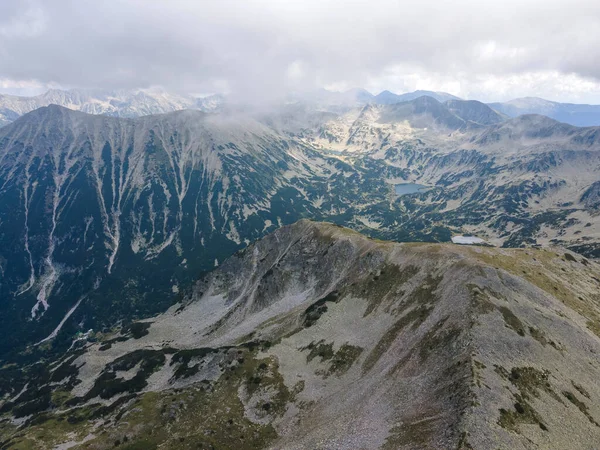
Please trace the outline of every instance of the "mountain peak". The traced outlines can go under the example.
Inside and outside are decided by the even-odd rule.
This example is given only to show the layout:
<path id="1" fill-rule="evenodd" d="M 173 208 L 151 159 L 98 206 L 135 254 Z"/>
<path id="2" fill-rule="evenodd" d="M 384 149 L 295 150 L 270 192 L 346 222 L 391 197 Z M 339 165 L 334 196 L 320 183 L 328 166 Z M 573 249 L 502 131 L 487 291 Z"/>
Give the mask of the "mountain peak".
<path id="1" fill-rule="evenodd" d="M 398 95 L 386 90 L 378 94 L 375 98 L 376 103 L 383 104 L 390 104 L 410 101 L 423 96 L 431 97 L 440 102 L 443 102 L 452 99 L 458 99 L 458 97 L 442 92 L 437 92 L 421 90 Z"/>
<path id="2" fill-rule="evenodd" d="M 441 105 L 441 102 L 437 100 L 437 99 L 429 95 L 421 95 L 410 101 L 416 105 L 431 106 L 436 106 Z"/>
<path id="3" fill-rule="evenodd" d="M 26 122 L 36 121 L 67 116 L 73 117 L 78 116 L 82 117 L 88 114 L 73 110 L 64 106 L 51 103 L 46 106 L 43 106 L 27 113 L 15 120 L 13 123 L 16 127 L 21 122 L 25 123 Z"/>
<path id="4" fill-rule="evenodd" d="M 502 122 L 505 118 L 490 107 L 481 102 L 474 100 L 465 100 L 451 99 L 444 103 L 449 110 L 460 117 L 474 123 L 486 126 Z"/>
<path id="5" fill-rule="evenodd" d="M 460 98 L 448 93 L 444 92 L 424 90 L 417 90 L 407 95 L 425 95 L 433 97 L 437 99 L 438 101 L 443 102 L 449 100 L 461 100 Z"/>
<path id="6" fill-rule="evenodd" d="M 447 107 L 436 99 L 430 96 L 419 96 L 411 100 L 402 102 L 389 104 L 382 107 L 380 121 L 384 123 L 394 123 L 406 121 L 414 128 L 434 131 L 436 130 L 444 133 L 462 130 L 465 130 L 469 124 L 463 119 L 449 111 Z"/>

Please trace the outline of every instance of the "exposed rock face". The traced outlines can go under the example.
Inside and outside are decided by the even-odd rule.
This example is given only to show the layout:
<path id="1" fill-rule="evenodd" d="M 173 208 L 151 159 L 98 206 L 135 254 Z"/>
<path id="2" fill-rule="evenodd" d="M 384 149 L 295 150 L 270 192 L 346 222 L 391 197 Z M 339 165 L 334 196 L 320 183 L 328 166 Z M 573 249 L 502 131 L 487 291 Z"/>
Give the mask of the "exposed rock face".
<path id="1" fill-rule="evenodd" d="M 146 448 L 195 448 L 199 445 L 234 448 L 592 448 L 600 439 L 600 265 L 565 251 L 463 247 L 446 244 L 401 244 L 371 240 L 347 229 L 328 224 L 302 221 L 277 231 L 236 254 L 197 282 L 191 293 L 165 313 L 67 353 L 58 363 L 33 365 L 2 385 L 4 421 L 0 423 L 3 447 L 50 446 L 68 442 L 75 448 L 106 448 L 125 441 Z M 0 373 L 6 381 L 6 367 Z"/>

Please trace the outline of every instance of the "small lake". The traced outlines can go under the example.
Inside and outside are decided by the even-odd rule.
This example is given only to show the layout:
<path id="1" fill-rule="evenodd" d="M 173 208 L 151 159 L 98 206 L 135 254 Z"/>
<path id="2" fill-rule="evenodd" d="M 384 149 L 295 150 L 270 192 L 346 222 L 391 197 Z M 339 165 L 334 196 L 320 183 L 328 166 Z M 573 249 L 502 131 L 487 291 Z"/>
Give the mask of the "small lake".
<path id="1" fill-rule="evenodd" d="M 395 193 L 400 196 L 415 193 L 421 192 L 425 192 L 431 188 L 431 187 L 419 184 L 413 183 L 404 183 L 400 184 L 395 184 Z"/>

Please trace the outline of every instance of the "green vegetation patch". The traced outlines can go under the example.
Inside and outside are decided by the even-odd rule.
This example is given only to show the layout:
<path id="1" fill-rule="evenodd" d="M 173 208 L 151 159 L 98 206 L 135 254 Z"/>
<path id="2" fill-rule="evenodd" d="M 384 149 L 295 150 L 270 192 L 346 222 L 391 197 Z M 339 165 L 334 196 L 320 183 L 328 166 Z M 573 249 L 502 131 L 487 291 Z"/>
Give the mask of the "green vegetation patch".
<path id="1" fill-rule="evenodd" d="M 460 328 L 451 326 L 450 327 L 442 328 L 447 319 L 445 319 L 438 323 L 435 327 L 428 331 L 418 345 L 418 353 L 421 360 L 425 360 L 434 352 L 445 346 L 451 346 L 459 337 L 462 331 Z"/>
<path id="2" fill-rule="evenodd" d="M 23 449 L 52 447 L 69 440 L 81 442 L 77 448 L 85 449 L 108 448 L 133 449 L 177 449 L 222 448 L 251 449 L 267 447 L 278 436 L 269 422 L 285 413 L 288 404 L 302 388 L 302 385 L 291 391 L 285 386 L 276 357 L 257 358 L 262 345 L 248 345 L 217 349 L 223 358 L 219 360 L 220 377 L 214 381 L 203 380 L 184 388 L 159 392 L 133 393 L 119 398 L 108 406 L 97 404 L 75 407 L 60 414 L 47 412 L 18 430 L 0 425 L 2 448 Z M 156 367 L 162 359 L 155 353 L 128 354 L 112 363 L 111 369 L 125 370 L 137 366 L 144 360 L 154 361 L 148 368 Z M 196 349 L 174 353 L 175 364 L 183 364 L 200 355 L 208 355 L 213 349 Z M 90 441 L 82 442 L 90 433 L 94 436 Z M 255 421 L 256 416 L 266 420 Z M 98 420 L 102 425 L 97 428 Z"/>
<path id="3" fill-rule="evenodd" d="M 406 311 L 407 309 L 412 307 L 390 327 L 364 361 L 363 366 L 363 372 L 371 370 L 376 363 L 405 329 L 407 327 L 412 324 L 412 330 L 416 329 L 424 323 L 434 309 L 433 303 L 438 299 L 435 293 L 442 278 L 428 275 L 422 284 L 413 290 L 408 296 L 406 302 L 402 303 L 401 307 L 392 312 Z"/>
<path id="4" fill-rule="evenodd" d="M 572 292 L 575 284 L 569 282 L 568 278 L 558 279 L 555 274 L 560 274 L 558 262 L 564 265 L 559 255 L 549 250 L 540 249 L 529 252 L 515 252 L 511 255 L 495 254 L 483 252 L 477 253 L 470 251 L 471 256 L 493 267 L 502 269 L 516 276 L 524 279 L 556 298 L 588 319 L 587 327 L 600 338 L 600 313 L 596 305 L 600 300 L 600 294 L 592 295 L 593 302 Z M 590 275 L 591 280 L 596 278 Z"/>
<path id="5" fill-rule="evenodd" d="M 187 378 L 196 374 L 199 370 L 201 362 L 191 366 L 189 364 L 192 358 L 204 359 L 208 355 L 219 352 L 219 349 L 207 348 L 198 348 L 196 349 L 191 349 L 181 350 L 175 353 L 172 358 L 170 364 L 172 366 L 176 364 L 178 365 L 173 375 L 173 379 Z"/>
<path id="6" fill-rule="evenodd" d="M 75 398 L 66 403 L 72 405 L 86 401 L 98 396 L 104 399 L 108 399 L 120 393 L 129 393 L 138 392 L 147 386 L 147 380 L 151 374 L 164 365 L 165 357 L 163 350 L 150 350 L 142 349 L 129 353 L 118 358 L 107 365 L 90 390 L 83 398 Z M 129 371 L 140 365 L 135 375 L 131 379 L 117 378 L 117 372 L 122 371 Z"/>
<path id="7" fill-rule="evenodd" d="M 532 397 L 539 398 L 540 391 L 545 392 L 559 402 L 565 404 L 553 389 L 549 381 L 550 372 L 546 370 L 542 371 L 532 367 L 513 367 L 510 372 L 500 366 L 496 366 L 495 369 L 498 374 L 512 383 L 517 388 L 524 399 L 529 399 Z"/>
<path id="8" fill-rule="evenodd" d="M 492 312 L 496 309 L 496 305 L 490 300 L 490 295 L 487 290 L 483 290 L 475 284 L 468 284 L 467 287 L 471 294 L 471 303 L 476 313 L 481 314 L 486 314 Z"/>
<path id="9" fill-rule="evenodd" d="M 363 286 L 360 286 L 362 295 L 369 301 L 367 308 L 364 313 L 365 317 L 377 309 L 386 298 L 397 293 L 398 288 L 414 277 L 419 272 L 419 268 L 415 266 L 409 266 L 402 268 L 393 264 L 387 264 L 379 272 L 365 281 Z"/>
<path id="10" fill-rule="evenodd" d="M 600 424 L 593 418 L 589 412 L 586 404 L 582 401 L 577 398 L 574 394 L 569 391 L 563 391 L 562 394 L 566 398 L 574 405 L 587 417 L 590 422 L 600 428 Z"/>
<path id="11" fill-rule="evenodd" d="M 571 379 L 571 383 L 576 390 L 582 395 L 588 399 L 590 399 L 590 395 L 589 393 L 584 387 L 572 380 Z"/>
<path id="12" fill-rule="evenodd" d="M 149 329 L 152 323 L 153 322 L 133 322 L 124 329 L 124 332 L 131 335 L 134 339 L 139 339 L 149 333 Z"/>
<path id="13" fill-rule="evenodd" d="M 435 293 L 443 277 L 436 277 L 428 273 L 423 283 L 417 287 L 409 294 L 407 302 L 401 306 L 405 308 L 414 305 L 430 305 L 436 302 L 439 299 Z"/>
<path id="14" fill-rule="evenodd" d="M 541 344 L 545 347 L 549 341 L 546 337 L 544 332 L 536 327 L 530 326 L 529 329 L 529 334 Z M 557 348 L 555 342 L 551 342 L 552 346 L 556 348 Z"/>
<path id="15" fill-rule="evenodd" d="M 319 357 L 322 362 L 333 359 L 334 354 L 333 347 L 333 343 L 327 343 L 323 340 L 316 343 L 311 342 L 308 346 L 301 350 L 309 350 L 309 353 L 306 358 L 308 362 L 312 361 L 315 357 Z"/>
<path id="16" fill-rule="evenodd" d="M 503 306 L 497 307 L 498 311 L 502 314 L 504 320 L 507 327 L 511 329 L 521 336 L 525 336 L 525 328 L 523 324 L 517 316 L 507 307 Z"/>
<path id="17" fill-rule="evenodd" d="M 500 417 L 498 423 L 501 427 L 515 432 L 519 432 L 519 425 L 526 424 L 538 425 L 542 430 L 547 431 L 548 429 L 535 409 L 524 399 L 518 394 L 515 397 L 516 401 L 514 405 L 514 409 L 509 411 L 503 408 L 500 409 Z"/>
<path id="18" fill-rule="evenodd" d="M 330 302 L 335 302 L 339 301 L 339 291 L 332 291 L 331 293 L 309 306 L 304 312 L 303 317 L 303 326 L 307 328 L 310 327 L 319 320 L 320 317 L 328 310 L 327 303 Z"/>
<path id="19" fill-rule="evenodd" d="M 364 349 L 360 347 L 351 345 L 347 343 L 343 344 L 337 351 L 333 351 L 333 342 L 327 343 L 323 340 L 314 343 L 312 341 L 308 346 L 301 349 L 302 351 L 309 350 L 307 357 L 307 362 L 311 361 L 316 357 L 320 358 L 322 363 L 328 362 L 329 367 L 325 370 L 319 370 L 316 372 L 326 378 L 330 376 L 340 376 L 346 373 L 360 356 Z"/>
<path id="20" fill-rule="evenodd" d="M 352 366 L 362 353 L 364 349 L 363 348 L 345 343 L 334 355 L 327 373 L 327 375 L 332 375 L 339 376 L 345 374 Z"/>
<path id="21" fill-rule="evenodd" d="M 520 424 L 538 424 L 542 430 L 547 431 L 547 427 L 541 417 L 529 403 L 534 398 L 539 398 L 541 392 L 545 392 L 561 404 L 565 404 L 553 389 L 549 381 L 550 372 L 546 370 L 542 371 L 532 367 L 513 367 L 510 372 L 500 366 L 495 366 L 495 370 L 500 376 L 509 381 L 519 390 L 519 393 L 514 395 L 516 401 L 513 410 L 500 409 L 500 414 L 499 425 L 507 429 L 518 432 Z"/>
<path id="22" fill-rule="evenodd" d="M 491 301 L 491 297 L 502 298 L 500 295 L 486 288 L 482 290 L 480 287 L 474 284 L 468 284 L 471 295 L 471 303 L 477 314 L 487 314 L 497 310 L 500 312 L 507 327 L 521 336 L 526 336 L 528 330 L 530 336 L 539 342 L 541 345 L 546 346 L 548 343 L 558 350 L 560 350 L 559 346 L 554 342 L 547 339 L 545 333 L 536 327 L 531 326 L 527 327 L 507 306 L 498 306 Z"/>
<path id="23" fill-rule="evenodd" d="M 388 330 L 369 354 L 363 364 L 363 371 L 366 372 L 372 369 L 373 367 L 381 357 L 390 347 L 406 327 L 412 324 L 412 328 L 415 329 L 419 327 L 427 318 L 434 309 L 432 306 L 422 305 L 411 310 L 395 322 Z"/>
<path id="24" fill-rule="evenodd" d="M 435 432 L 436 424 L 430 420 L 421 419 L 413 421 L 409 423 L 403 423 L 396 426 L 390 430 L 390 434 L 382 447 L 382 450 L 392 450 L 406 446 L 410 448 L 429 448 Z"/>

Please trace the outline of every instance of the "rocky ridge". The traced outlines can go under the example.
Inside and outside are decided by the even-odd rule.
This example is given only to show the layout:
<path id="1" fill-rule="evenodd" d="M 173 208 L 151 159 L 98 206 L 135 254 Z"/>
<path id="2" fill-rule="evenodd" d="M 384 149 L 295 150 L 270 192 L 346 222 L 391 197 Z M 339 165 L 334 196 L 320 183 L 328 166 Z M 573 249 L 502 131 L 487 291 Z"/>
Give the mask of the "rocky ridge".
<path id="1" fill-rule="evenodd" d="M 235 446 L 239 448 L 540 448 L 593 447 L 600 438 L 600 373 L 600 268 L 597 263 L 561 249 L 501 249 L 435 244 L 401 244 L 368 239 L 352 231 L 330 224 L 302 221 L 278 230 L 235 255 L 197 282 L 191 293 L 165 313 L 115 332 L 96 336 L 96 343 L 83 340 L 54 364 L 41 361 L 12 374 L 12 384 L 3 383 L 1 447 L 107 448 L 116 445 L 173 448 Z M 0 375 L 4 381 L 10 368 L 3 368 Z"/>

